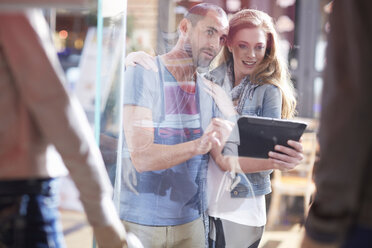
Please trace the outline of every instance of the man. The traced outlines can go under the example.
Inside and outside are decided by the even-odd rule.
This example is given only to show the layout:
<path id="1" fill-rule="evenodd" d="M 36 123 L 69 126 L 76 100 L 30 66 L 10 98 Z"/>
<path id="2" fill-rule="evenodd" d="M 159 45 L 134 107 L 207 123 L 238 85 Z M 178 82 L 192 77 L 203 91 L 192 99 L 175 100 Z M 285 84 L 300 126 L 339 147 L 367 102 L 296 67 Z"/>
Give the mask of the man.
<path id="1" fill-rule="evenodd" d="M 41 12 L 34 11 L 26 13 L 14 12 L 0 12 L 0 113 L 2 117 L 0 128 L 0 247 L 64 247 L 63 236 L 58 216 L 58 182 L 57 177 L 65 174 L 63 168 L 46 163 L 46 153 L 48 145 L 53 144 L 61 155 L 78 189 L 89 222 L 92 226 L 99 247 L 122 247 L 126 245 L 125 232 L 112 201 L 112 189 L 99 152 L 84 113 L 75 100 L 69 98 L 63 86 L 63 73 L 49 35 L 49 29 Z"/>
<path id="2" fill-rule="evenodd" d="M 372 34 L 366 30 L 372 30 L 372 18 L 371 14 L 372 2 L 367 0 L 338 0 L 333 3 L 333 8 L 330 18 L 331 29 L 328 41 L 327 64 L 325 75 L 322 105 L 323 106 L 320 129 L 320 161 L 315 176 L 317 192 L 305 224 L 306 232 L 301 248 L 329 248 L 333 247 L 352 248 L 363 248 L 372 247 L 372 182 L 371 178 L 372 172 L 371 156 L 372 148 L 372 100 L 371 96 L 372 86 L 371 58 L 372 54 Z"/>
<path id="3" fill-rule="evenodd" d="M 208 4 L 200 4 L 193 7 L 179 25 L 180 37 L 175 47 L 168 53 L 155 58 L 160 72 L 149 71 L 140 66 L 127 68 L 124 92 L 124 131 L 127 150 L 125 168 L 125 174 L 134 167 L 137 171 L 124 181 L 121 197 L 120 217 L 124 220 L 125 228 L 139 236 L 145 247 L 205 247 L 205 234 L 202 216 L 205 210 L 205 186 L 208 152 L 221 143 L 219 137 L 228 136 L 232 128 L 228 121 L 213 117 L 219 116 L 212 99 L 202 88 L 201 79 L 196 70 L 199 67 L 208 67 L 211 61 L 221 49 L 228 29 L 228 22 L 225 12 L 219 7 Z"/>

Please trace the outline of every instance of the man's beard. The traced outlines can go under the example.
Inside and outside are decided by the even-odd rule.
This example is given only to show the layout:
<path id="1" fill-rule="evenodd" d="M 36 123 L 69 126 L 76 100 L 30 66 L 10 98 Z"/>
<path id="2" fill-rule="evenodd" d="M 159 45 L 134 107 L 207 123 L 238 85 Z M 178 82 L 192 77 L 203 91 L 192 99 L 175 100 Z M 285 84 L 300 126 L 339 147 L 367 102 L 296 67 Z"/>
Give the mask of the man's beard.
<path id="1" fill-rule="evenodd" d="M 184 46 L 184 49 L 187 54 L 192 58 L 194 66 L 200 68 L 198 67 L 204 68 L 208 68 L 211 62 L 215 57 L 216 56 L 216 52 L 212 49 L 208 48 L 202 48 L 198 50 L 196 56 L 194 56 L 191 44 L 190 43 L 186 43 Z M 211 55 L 211 58 L 203 58 L 203 53 L 205 52 Z"/>
<path id="2" fill-rule="evenodd" d="M 209 48 L 202 48 L 198 51 L 197 58 L 197 67 L 208 68 L 210 64 L 215 57 L 216 56 L 216 52 L 213 50 Z M 207 53 L 211 56 L 207 58 L 204 57 L 206 52 Z"/>

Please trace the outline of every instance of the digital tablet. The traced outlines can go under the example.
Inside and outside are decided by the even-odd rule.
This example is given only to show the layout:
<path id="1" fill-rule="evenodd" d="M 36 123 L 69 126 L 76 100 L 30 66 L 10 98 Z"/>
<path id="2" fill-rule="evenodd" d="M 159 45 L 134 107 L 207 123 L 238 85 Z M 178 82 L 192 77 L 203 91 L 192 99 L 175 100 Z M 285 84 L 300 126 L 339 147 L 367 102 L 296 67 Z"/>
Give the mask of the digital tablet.
<path id="1" fill-rule="evenodd" d="M 239 156 L 244 156 L 260 158 L 268 158 L 268 151 L 274 151 L 274 146 L 278 144 L 288 147 L 287 140 L 293 140 L 298 141 L 307 127 L 306 123 L 298 121 L 288 120 L 251 116 L 241 116 L 238 120 L 238 125 L 240 140 L 240 144 L 238 148 L 238 152 Z"/>

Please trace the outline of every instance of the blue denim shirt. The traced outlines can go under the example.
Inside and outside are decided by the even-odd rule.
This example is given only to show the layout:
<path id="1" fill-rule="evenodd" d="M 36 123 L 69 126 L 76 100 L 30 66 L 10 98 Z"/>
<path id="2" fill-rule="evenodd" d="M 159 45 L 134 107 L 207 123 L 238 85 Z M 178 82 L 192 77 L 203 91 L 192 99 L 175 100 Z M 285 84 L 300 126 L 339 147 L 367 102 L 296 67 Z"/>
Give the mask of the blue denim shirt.
<path id="1" fill-rule="evenodd" d="M 268 84 L 254 84 L 248 81 L 244 90 L 247 90 L 246 99 L 239 99 L 239 102 L 244 101 L 241 115 L 261 116 L 263 117 L 280 118 L 281 114 L 282 98 L 280 89 L 274 85 Z M 272 170 L 265 171 L 254 173 L 249 173 L 245 174 L 246 177 L 239 175 L 241 179 L 240 183 L 231 191 L 231 197 L 238 197 L 240 198 L 257 196 L 261 195 L 265 195 L 271 192 L 271 188 L 270 175 Z M 206 78 L 218 84 L 226 90 L 229 94 L 233 88 L 232 74 L 234 73 L 230 69 L 233 64 L 228 62 L 221 65 L 209 73 Z M 247 77 L 242 80 L 249 80 L 249 78 Z"/>

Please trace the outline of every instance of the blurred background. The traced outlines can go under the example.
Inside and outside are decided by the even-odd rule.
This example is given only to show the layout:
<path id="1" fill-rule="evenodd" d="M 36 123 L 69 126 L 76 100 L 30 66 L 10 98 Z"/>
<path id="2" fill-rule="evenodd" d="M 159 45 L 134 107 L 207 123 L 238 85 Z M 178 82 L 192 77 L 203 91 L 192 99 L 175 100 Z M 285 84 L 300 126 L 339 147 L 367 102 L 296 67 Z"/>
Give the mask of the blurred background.
<path id="1" fill-rule="evenodd" d="M 244 8 L 251 8 L 261 10 L 273 17 L 281 40 L 281 51 L 287 60 L 295 87 L 298 95 L 297 118 L 309 123 L 307 133 L 312 133 L 309 144 L 305 146 L 306 151 L 304 165 L 290 175 L 274 173 L 273 177 L 273 193 L 268 196 L 267 207 L 269 221 L 261 246 L 265 248 L 284 247 L 295 248 L 303 230 L 302 226 L 314 187 L 312 183 L 312 172 L 317 160 L 317 146 L 316 137 L 317 125 L 322 105 L 320 101 L 323 83 L 322 74 L 326 60 L 325 51 L 327 44 L 326 36 L 329 29 L 328 16 L 331 10 L 330 0 L 210 0 L 206 1 L 184 0 L 99 0 L 88 8 L 71 8 L 62 6 L 58 8 L 43 8 L 44 14 L 50 26 L 51 33 L 62 67 L 66 74 L 66 87 L 71 94 L 75 94 L 83 106 L 94 131 L 102 152 L 110 178 L 116 190 L 117 195 L 121 172 L 121 131 L 121 112 L 123 69 L 124 58 L 129 52 L 141 50 L 156 55 L 169 51 L 176 42 L 178 37 L 177 29 L 178 23 L 189 8 L 201 2 L 207 2 L 220 6 L 230 15 Z M 64 231 L 68 247 L 92 247 L 92 233 L 86 222 L 73 184 L 66 178 L 66 186 L 61 196 L 63 213 Z"/>

